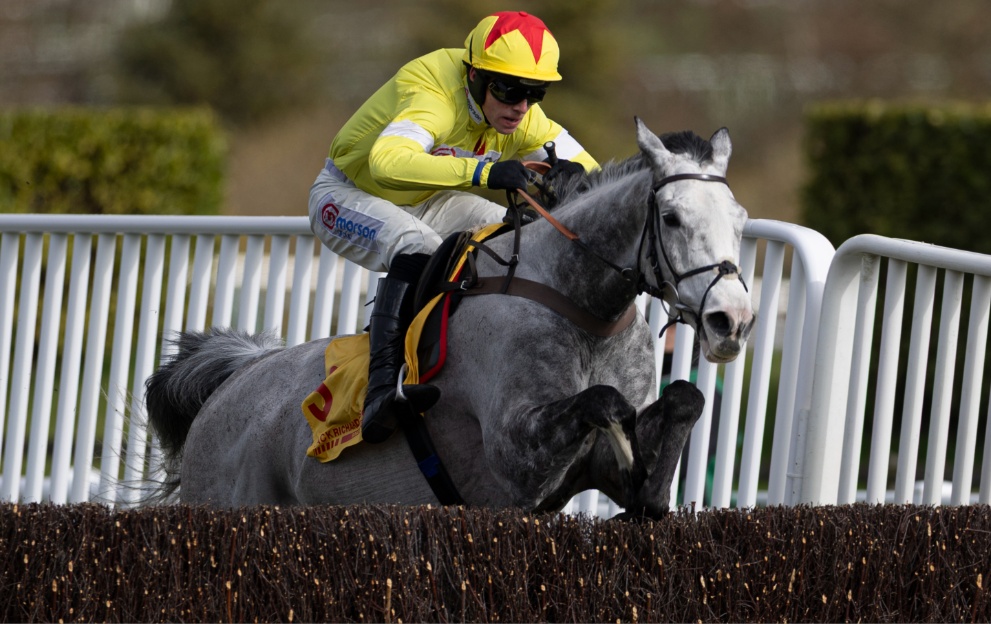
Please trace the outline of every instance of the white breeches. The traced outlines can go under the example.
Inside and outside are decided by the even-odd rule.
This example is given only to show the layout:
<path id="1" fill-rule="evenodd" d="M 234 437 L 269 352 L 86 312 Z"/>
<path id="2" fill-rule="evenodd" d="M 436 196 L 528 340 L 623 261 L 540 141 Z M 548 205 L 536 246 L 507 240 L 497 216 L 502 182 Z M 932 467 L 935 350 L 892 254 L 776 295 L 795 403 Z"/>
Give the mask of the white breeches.
<path id="1" fill-rule="evenodd" d="M 506 208 L 473 193 L 460 191 L 441 191 L 415 206 L 399 206 L 359 189 L 328 159 L 326 167 L 320 171 L 310 191 L 309 210 L 311 228 L 315 234 L 330 250 L 371 271 L 387 271 L 393 258 L 400 254 L 433 253 L 444 239 L 454 233 L 501 221 L 506 213 Z"/>

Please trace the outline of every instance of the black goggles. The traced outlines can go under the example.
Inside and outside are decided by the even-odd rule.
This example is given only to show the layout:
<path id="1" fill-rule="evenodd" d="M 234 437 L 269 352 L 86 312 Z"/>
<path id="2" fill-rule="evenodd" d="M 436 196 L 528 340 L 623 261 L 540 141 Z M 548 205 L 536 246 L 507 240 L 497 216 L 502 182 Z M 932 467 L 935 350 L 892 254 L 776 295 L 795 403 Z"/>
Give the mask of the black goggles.
<path id="1" fill-rule="evenodd" d="M 497 100 L 505 104 L 513 105 L 525 100 L 530 105 L 540 102 L 546 94 L 546 86 L 529 86 L 516 83 L 512 84 L 508 83 L 496 76 L 488 75 L 486 77 L 488 81 L 488 89 Z"/>

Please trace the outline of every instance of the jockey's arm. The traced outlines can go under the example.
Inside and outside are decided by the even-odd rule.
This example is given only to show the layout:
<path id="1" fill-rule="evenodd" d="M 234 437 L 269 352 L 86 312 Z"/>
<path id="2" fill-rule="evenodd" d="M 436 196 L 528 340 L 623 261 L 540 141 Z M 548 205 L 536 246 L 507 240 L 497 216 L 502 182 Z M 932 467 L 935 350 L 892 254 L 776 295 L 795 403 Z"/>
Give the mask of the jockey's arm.
<path id="1" fill-rule="evenodd" d="M 368 155 L 369 172 L 377 184 L 384 188 L 394 190 L 425 190 L 464 189 L 481 185 L 484 164 L 472 156 L 470 147 L 458 146 L 463 153 L 436 155 L 432 153 L 436 148 L 451 142 L 449 135 L 459 124 L 455 108 L 443 94 L 421 85 L 410 87 L 399 103 L 391 122 L 384 128 L 372 146 Z"/>
<path id="2" fill-rule="evenodd" d="M 465 189 L 475 186 L 486 187 L 492 163 L 484 163 L 473 157 L 468 146 L 462 147 L 462 154 L 435 155 L 431 153 L 442 133 L 433 129 L 455 127 L 459 122 L 448 107 L 434 101 L 433 109 L 429 106 L 431 98 L 422 93 L 411 99 L 417 104 L 408 106 L 384 129 L 371 148 L 368 161 L 370 174 L 381 187 L 396 190 L 441 189 Z M 512 141 L 504 146 L 511 149 L 510 157 L 520 156 L 524 160 L 544 160 L 548 155 L 542 146 L 548 141 L 555 141 L 558 158 L 580 163 L 588 171 L 599 168 L 598 163 L 563 127 L 546 117 L 539 106 L 534 106 L 528 113 L 518 139 Z M 508 159 L 505 152 L 501 160 Z"/>
<path id="3" fill-rule="evenodd" d="M 482 182 L 472 184 L 475 173 L 483 163 L 474 158 L 450 156 L 435 156 L 427 152 L 432 143 L 419 142 L 407 136 L 387 134 L 391 125 L 375 143 L 369 155 L 369 171 L 377 183 L 384 188 L 398 190 L 439 189 L 467 189 Z"/>

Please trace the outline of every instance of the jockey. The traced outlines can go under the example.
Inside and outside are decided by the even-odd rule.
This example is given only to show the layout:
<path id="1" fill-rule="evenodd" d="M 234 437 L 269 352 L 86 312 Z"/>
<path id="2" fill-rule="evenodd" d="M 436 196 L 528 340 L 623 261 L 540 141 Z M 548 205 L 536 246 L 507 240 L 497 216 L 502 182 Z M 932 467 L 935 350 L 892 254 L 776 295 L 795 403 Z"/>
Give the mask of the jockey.
<path id="1" fill-rule="evenodd" d="M 560 48 L 543 21 L 524 12 L 500 12 L 484 18 L 468 35 L 464 49 L 441 49 L 409 62 L 358 109 L 333 140 L 328 157 L 310 191 L 309 211 L 312 230 L 330 250 L 372 271 L 389 271 L 378 283 L 369 329 L 370 369 L 362 422 L 362 438 L 371 443 L 383 442 L 398 425 L 394 406 L 398 377 L 404 357 L 404 335 L 414 315 L 413 302 L 417 282 L 430 256 L 448 235 L 503 220 L 507 208 L 466 190 L 473 187 L 510 190 L 528 187 L 527 172 L 519 159 L 546 160 L 545 142 L 554 141 L 559 159 L 544 179 L 559 180 L 597 168 L 597 163 L 564 128 L 547 117 L 539 105 L 550 83 L 562 79 L 557 70 Z M 430 407 L 440 395 L 435 387 L 404 386 L 404 393 L 419 412 Z"/>

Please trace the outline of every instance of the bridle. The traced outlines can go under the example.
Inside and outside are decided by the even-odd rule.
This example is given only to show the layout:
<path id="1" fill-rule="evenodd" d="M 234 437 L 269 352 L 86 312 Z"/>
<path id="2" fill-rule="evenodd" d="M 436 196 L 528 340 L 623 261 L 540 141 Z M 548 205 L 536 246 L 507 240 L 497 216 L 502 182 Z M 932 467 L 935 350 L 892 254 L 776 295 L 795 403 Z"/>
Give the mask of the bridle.
<path id="1" fill-rule="evenodd" d="M 654 184 L 648 199 L 648 214 L 641 236 L 638 251 L 636 268 L 619 266 L 592 249 L 574 233 L 554 218 L 536 201 L 523 190 L 516 190 L 532 207 L 573 243 L 617 272 L 623 280 L 634 286 L 639 294 L 645 292 L 667 304 L 667 311 L 670 321 L 660 329 L 660 336 L 672 325 L 679 322 L 687 324 L 686 313 L 694 318 L 697 333 L 704 336 L 702 315 L 708 295 L 720 280 L 729 275 L 737 275 L 745 290 L 749 292 L 739 266 L 728 260 L 699 267 L 680 273 L 673 267 L 660 236 L 661 218 L 657 205 L 656 195 L 665 185 L 684 180 L 692 180 L 728 184 L 726 177 L 701 173 L 683 173 L 666 176 Z M 713 270 L 716 274 L 705 291 L 697 310 L 683 303 L 678 292 L 678 287 L 684 280 Z M 649 246 L 647 257 L 650 263 L 650 269 L 658 286 L 648 283 L 642 264 L 644 256 L 643 247 L 646 242 Z M 657 254 L 658 246 L 674 282 L 664 280 Z"/>
<path id="2" fill-rule="evenodd" d="M 710 174 L 696 173 L 685 173 L 671 175 L 663 178 L 653 185 L 651 193 L 648 198 L 648 215 L 641 238 L 637 260 L 637 271 L 639 275 L 638 291 L 648 293 L 671 306 L 668 310 L 669 322 L 660 329 L 660 336 L 672 325 L 679 322 L 686 323 L 685 313 L 694 316 L 696 331 L 704 337 L 704 326 L 702 322 L 702 315 L 708 295 L 720 280 L 729 275 L 737 275 L 746 292 L 750 292 L 743 278 L 740 267 L 729 260 L 702 266 L 680 274 L 674 267 L 668 256 L 666 249 L 660 236 L 661 216 L 657 206 L 656 196 L 660 189 L 671 183 L 683 180 L 692 180 L 728 184 L 725 177 Z M 696 311 L 682 302 L 677 288 L 683 280 L 714 270 L 715 275 L 705 291 Z M 660 286 L 653 286 L 647 283 L 645 273 L 640 266 L 643 255 L 644 242 L 648 242 L 648 257 L 655 280 Z M 664 261 L 674 280 L 673 284 L 663 279 L 657 256 L 657 247 L 660 248 Z M 665 296 L 665 288 L 669 288 L 674 301 L 669 301 Z"/>

